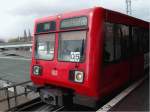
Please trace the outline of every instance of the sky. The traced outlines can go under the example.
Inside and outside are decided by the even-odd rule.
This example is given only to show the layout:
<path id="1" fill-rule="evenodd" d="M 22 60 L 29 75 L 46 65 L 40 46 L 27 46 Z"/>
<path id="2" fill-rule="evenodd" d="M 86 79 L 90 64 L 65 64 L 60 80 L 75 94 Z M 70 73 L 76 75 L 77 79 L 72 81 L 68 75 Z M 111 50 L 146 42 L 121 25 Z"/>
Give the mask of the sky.
<path id="1" fill-rule="evenodd" d="M 33 33 L 34 21 L 37 18 L 41 18 L 47 16 L 56 15 L 61 13 L 66 12 L 77 10 L 94 7 L 94 6 L 98 6 L 113 10 L 124 13 L 126 13 L 126 7 L 125 0 L 0 0 L 0 39 L 6 40 L 20 36 L 23 36 L 24 32 L 24 29 L 29 30 Z M 150 22 L 150 0 L 132 0 L 132 16 L 145 20 Z"/>

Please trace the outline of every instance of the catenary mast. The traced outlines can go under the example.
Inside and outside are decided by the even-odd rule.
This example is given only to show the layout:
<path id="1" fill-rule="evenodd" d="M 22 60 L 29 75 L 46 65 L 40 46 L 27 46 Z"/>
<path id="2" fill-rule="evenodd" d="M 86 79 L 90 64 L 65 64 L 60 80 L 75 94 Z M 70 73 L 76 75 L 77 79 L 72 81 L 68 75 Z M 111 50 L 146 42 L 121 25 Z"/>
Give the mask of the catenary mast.
<path id="1" fill-rule="evenodd" d="M 126 12 L 128 15 L 132 15 L 131 2 L 131 0 L 126 0 Z"/>

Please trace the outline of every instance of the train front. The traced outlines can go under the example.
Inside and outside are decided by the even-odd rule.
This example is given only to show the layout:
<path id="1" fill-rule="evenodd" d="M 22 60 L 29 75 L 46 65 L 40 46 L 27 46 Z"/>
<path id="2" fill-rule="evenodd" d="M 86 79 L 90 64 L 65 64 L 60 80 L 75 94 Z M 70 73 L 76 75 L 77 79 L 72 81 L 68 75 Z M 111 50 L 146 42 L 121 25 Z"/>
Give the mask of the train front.
<path id="1" fill-rule="evenodd" d="M 91 41 L 89 37 L 90 33 L 89 28 L 90 22 L 90 18 L 89 13 L 90 15 L 91 10 L 86 10 L 84 11 L 76 12 L 54 17 L 49 17 L 41 19 L 36 20 L 35 27 L 34 37 L 33 41 L 34 43 L 32 56 L 31 73 L 31 78 L 34 84 L 36 89 L 40 94 L 42 99 L 47 103 L 57 105 L 63 105 L 65 97 L 68 97 L 76 103 L 82 103 L 82 99 L 87 102 L 87 98 L 90 102 L 90 96 L 95 94 L 91 83 L 89 80 L 88 74 L 91 72 L 89 68 L 92 63 L 93 62 L 89 60 L 91 55 L 90 42 Z"/>

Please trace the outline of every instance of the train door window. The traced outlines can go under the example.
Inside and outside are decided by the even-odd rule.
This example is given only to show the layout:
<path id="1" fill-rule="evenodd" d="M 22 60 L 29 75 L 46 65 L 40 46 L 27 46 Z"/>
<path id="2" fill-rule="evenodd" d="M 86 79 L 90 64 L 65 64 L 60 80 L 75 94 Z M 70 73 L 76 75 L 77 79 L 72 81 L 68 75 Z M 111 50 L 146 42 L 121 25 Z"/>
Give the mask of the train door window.
<path id="1" fill-rule="evenodd" d="M 146 43 L 146 30 L 144 28 L 143 33 L 143 48 L 145 54 L 146 52 L 146 46 L 147 48 Z"/>
<path id="2" fill-rule="evenodd" d="M 129 26 L 123 25 L 121 25 L 122 36 L 121 43 L 122 47 L 121 48 L 122 53 L 120 54 L 122 54 L 122 58 L 125 58 L 129 56 L 130 45 L 129 42 L 130 41 L 129 38 Z"/>
<path id="3" fill-rule="evenodd" d="M 105 25 L 105 30 L 104 45 L 104 63 L 108 63 L 113 61 L 114 59 L 114 41 L 113 28 L 113 24 L 111 23 L 106 22 Z"/>
<path id="4" fill-rule="evenodd" d="M 143 48 L 144 53 L 148 52 L 149 50 L 149 31 L 145 29 L 144 28 L 142 32 L 143 32 L 142 42 Z"/>
<path id="5" fill-rule="evenodd" d="M 138 33 L 139 31 L 137 27 L 132 27 L 132 50 L 134 55 L 138 53 Z"/>
<path id="6" fill-rule="evenodd" d="M 145 51 L 144 49 L 145 53 L 149 52 L 149 31 L 145 29 L 145 39 L 144 37 L 145 41 L 144 45 L 145 43 L 145 49 L 144 47 Z"/>
<path id="7" fill-rule="evenodd" d="M 145 52 L 149 52 L 149 30 L 145 30 L 145 36 L 146 44 L 145 42 L 146 45 Z"/>
<path id="8" fill-rule="evenodd" d="M 141 54 L 144 50 L 144 41 L 143 43 L 144 39 L 144 29 L 142 28 L 140 28 L 138 40 L 139 42 L 138 41 L 139 45 L 139 51 Z"/>
<path id="9" fill-rule="evenodd" d="M 114 40 L 115 46 L 115 59 L 116 61 L 120 59 L 121 55 L 121 25 L 119 24 L 114 24 L 114 36 L 115 42 Z"/>

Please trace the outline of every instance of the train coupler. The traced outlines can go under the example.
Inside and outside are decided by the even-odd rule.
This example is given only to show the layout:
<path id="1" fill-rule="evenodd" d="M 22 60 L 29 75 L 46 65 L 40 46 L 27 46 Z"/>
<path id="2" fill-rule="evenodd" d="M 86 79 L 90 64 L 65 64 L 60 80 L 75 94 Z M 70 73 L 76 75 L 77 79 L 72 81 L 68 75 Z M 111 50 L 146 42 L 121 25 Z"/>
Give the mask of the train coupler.
<path id="1" fill-rule="evenodd" d="M 39 93 L 42 100 L 44 102 L 51 105 L 55 105 L 62 106 L 70 104 L 70 100 L 67 99 L 71 99 L 69 95 L 58 89 L 44 88 L 39 90 L 41 91 Z"/>

